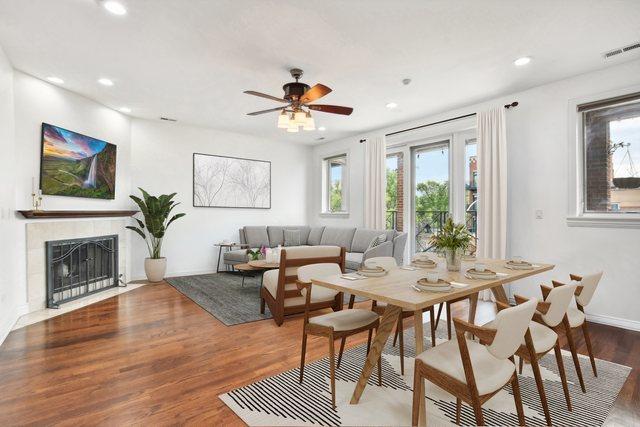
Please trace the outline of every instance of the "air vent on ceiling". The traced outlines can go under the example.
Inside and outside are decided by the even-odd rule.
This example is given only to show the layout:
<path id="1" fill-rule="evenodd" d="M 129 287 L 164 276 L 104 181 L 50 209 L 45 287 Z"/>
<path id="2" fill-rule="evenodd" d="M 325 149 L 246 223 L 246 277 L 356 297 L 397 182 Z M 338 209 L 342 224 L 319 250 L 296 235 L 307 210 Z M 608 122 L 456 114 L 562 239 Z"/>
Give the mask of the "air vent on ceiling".
<path id="1" fill-rule="evenodd" d="M 609 51 L 603 54 L 603 57 L 606 59 L 625 53 L 626 53 L 632 50 L 640 48 L 640 42 L 637 42 L 632 44 L 619 48 Z"/>
<path id="2" fill-rule="evenodd" d="M 166 117 L 160 117 L 160 120 L 172 122 L 177 122 L 177 119 L 170 118 Z"/>

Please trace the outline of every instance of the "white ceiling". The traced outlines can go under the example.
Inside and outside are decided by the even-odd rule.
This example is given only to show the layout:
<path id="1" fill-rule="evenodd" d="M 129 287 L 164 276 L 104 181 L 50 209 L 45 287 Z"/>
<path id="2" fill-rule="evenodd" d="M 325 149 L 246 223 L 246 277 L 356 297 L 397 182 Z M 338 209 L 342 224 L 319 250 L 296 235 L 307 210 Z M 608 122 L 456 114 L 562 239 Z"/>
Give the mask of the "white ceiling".
<path id="1" fill-rule="evenodd" d="M 191 124 L 301 142 L 313 142 L 322 135 L 331 140 L 461 106 L 640 57 L 640 50 L 605 62 L 602 52 L 640 40 L 640 1 L 636 0 L 456 0 L 427 1 L 329 0 L 280 1 L 256 0 L 121 0 L 129 10 L 127 16 L 110 15 L 94 0 L 0 0 L 0 42 L 15 68 L 40 78 L 54 75 L 65 79 L 64 87 L 114 108 L 131 106 L 133 116 L 154 119 L 164 115 Z M 305 69 L 303 81 L 311 85 L 320 82 L 335 90 L 319 102 L 355 107 L 351 117 L 315 113 L 316 126 L 326 126 L 328 131 L 289 134 L 275 127 L 277 113 L 252 118 L 245 113 L 275 107 L 275 102 L 246 95 L 241 91 L 250 89 L 282 96 L 281 84 L 291 80 L 287 70 L 294 66 Z M 515 68 L 513 59 L 526 55 L 533 57 L 530 66 Z M 111 78 L 116 86 L 108 88 L 95 83 L 99 77 Z M 384 105 L 392 100 L 400 105 L 396 110 L 387 110 Z M 401 80 L 406 77 L 413 79 L 409 86 L 403 86 Z"/>

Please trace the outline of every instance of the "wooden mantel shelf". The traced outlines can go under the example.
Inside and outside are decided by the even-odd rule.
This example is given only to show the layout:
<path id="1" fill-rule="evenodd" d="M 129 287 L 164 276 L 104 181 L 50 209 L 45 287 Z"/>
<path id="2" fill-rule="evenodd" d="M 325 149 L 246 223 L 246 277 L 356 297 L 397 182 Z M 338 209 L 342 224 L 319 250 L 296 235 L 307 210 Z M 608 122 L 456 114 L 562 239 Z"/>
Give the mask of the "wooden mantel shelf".
<path id="1" fill-rule="evenodd" d="M 139 211 L 131 210 L 69 210 L 65 211 L 59 210 L 42 211 L 28 210 L 18 210 L 24 217 L 29 219 L 74 218 L 105 217 L 125 217 L 134 215 Z"/>

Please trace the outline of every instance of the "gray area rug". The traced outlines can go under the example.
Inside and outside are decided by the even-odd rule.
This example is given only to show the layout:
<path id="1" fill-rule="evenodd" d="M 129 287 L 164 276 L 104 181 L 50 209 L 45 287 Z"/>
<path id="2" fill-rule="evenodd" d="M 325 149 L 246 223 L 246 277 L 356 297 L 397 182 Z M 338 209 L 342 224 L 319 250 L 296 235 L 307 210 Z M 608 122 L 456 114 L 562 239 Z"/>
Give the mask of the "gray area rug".
<path id="1" fill-rule="evenodd" d="M 392 347 L 392 339 L 388 339 L 382 355 L 383 386 L 378 388 L 376 374 L 372 375 L 359 403 L 353 406 L 349 402 L 366 357 L 366 344 L 345 351 L 340 368 L 336 370 L 336 410 L 331 405 L 328 358 L 306 362 L 304 383 L 298 383 L 299 372 L 297 368 L 261 380 L 218 396 L 249 426 L 338 426 L 365 425 L 388 426 L 411 425 L 412 383 L 415 348 L 412 329 L 405 330 L 405 375 L 400 374 L 398 347 Z M 573 407 L 571 412 L 566 408 L 557 366 L 553 352 L 541 358 L 540 366 L 552 419 L 554 425 L 570 427 L 601 426 L 607 417 L 615 400 L 630 372 L 630 367 L 596 359 L 599 377 L 593 377 L 588 357 L 579 356 L 588 393 L 581 392 L 570 353 L 563 350 L 563 360 L 566 370 Z M 455 397 L 426 381 L 427 426 L 455 426 Z M 511 390 L 508 386 L 482 405 L 486 424 L 498 426 L 519 425 Z M 545 426 L 545 420 L 530 365 L 526 364 L 523 374 L 518 376 L 520 385 L 527 426 Z M 461 415 L 461 425 L 476 425 L 471 407 L 464 403 Z M 446 341 L 446 327 L 440 324 L 437 333 L 437 344 Z M 428 322 L 424 328 L 426 337 L 430 331 Z M 431 340 L 427 336 L 425 347 L 431 347 Z"/>
<path id="2" fill-rule="evenodd" d="M 177 290 L 227 326 L 231 326 L 261 320 L 272 318 L 269 308 L 265 306 L 265 314 L 260 314 L 260 298 L 261 278 L 259 274 L 254 277 L 247 276 L 242 287 L 242 277 L 239 275 L 223 273 L 209 274 L 168 278 L 164 280 Z M 348 301 L 349 295 L 345 295 L 345 305 Z M 357 302 L 365 299 L 356 298 Z"/>
<path id="3" fill-rule="evenodd" d="M 223 273 L 216 274 L 210 274 L 169 278 L 165 280 L 181 293 L 193 301 L 206 311 L 226 325 L 229 326 L 271 318 L 272 316 L 267 306 L 264 314 L 260 314 L 260 275 L 245 278 L 244 287 L 242 287 L 242 276 Z"/>

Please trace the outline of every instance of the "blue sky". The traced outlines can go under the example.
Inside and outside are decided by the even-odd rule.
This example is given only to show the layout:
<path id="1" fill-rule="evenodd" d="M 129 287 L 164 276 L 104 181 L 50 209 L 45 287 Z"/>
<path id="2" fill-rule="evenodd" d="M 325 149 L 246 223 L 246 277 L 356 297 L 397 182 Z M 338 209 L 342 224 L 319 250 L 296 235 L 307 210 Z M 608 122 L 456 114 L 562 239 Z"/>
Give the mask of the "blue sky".
<path id="1" fill-rule="evenodd" d="M 617 143 L 622 142 L 631 144 L 628 148 L 636 170 L 637 174 L 636 176 L 640 176 L 640 116 L 634 118 L 610 122 L 610 138 L 613 143 Z M 631 176 L 629 169 L 629 159 L 624 157 L 627 151 L 627 147 L 617 149 L 613 155 L 613 161 L 614 177 L 620 177 Z"/>

